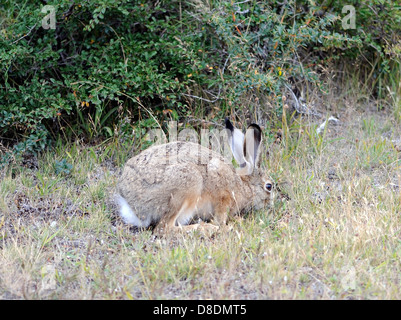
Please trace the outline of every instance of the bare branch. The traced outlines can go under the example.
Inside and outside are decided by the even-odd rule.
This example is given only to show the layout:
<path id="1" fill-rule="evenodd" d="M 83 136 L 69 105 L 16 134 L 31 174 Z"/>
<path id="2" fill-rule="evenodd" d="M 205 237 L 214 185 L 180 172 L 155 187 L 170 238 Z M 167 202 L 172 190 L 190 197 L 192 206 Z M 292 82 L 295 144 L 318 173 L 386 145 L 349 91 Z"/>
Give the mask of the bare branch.
<path id="1" fill-rule="evenodd" d="M 15 44 L 21 40 L 26 37 L 32 32 L 35 27 L 36 27 L 37 23 L 35 25 L 29 29 L 28 33 L 24 35 L 18 39 L 13 42 L 13 44 Z"/>

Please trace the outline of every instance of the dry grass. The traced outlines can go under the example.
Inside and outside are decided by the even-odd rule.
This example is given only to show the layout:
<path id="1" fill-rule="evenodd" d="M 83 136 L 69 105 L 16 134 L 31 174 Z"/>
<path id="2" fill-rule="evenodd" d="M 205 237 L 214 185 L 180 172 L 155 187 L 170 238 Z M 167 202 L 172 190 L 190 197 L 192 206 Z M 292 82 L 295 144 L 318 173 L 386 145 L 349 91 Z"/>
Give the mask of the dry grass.
<path id="1" fill-rule="evenodd" d="M 362 112 L 348 107 L 348 113 L 342 112 L 340 126 L 330 126 L 321 139 L 313 131 L 322 120 L 300 119 L 284 130 L 281 143 L 274 145 L 266 164 L 283 192 L 287 193 L 290 199 L 286 200 L 276 195 L 270 209 L 229 223 L 233 229 L 219 232 L 210 238 L 198 233 L 155 238 L 150 231 L 135 232 L 122 224 L 111 201 L 119 170 L 98 157 L 93 150 L 72 146 L 64 146 L 39 158 L 32 169 L 21 167 L 1 173 L 0 192 L 0 299 L 161 299 L 401 299 L 400 263 L 401 249 L 400 233 L 401 229 L 400 208 L 401 191 L 400 160 L 397 144 L 400 134 L 390 115 L 376 112 Z M 70 174 L 56 176 L 53 163 L 64 158 L 74 166 Z"/>

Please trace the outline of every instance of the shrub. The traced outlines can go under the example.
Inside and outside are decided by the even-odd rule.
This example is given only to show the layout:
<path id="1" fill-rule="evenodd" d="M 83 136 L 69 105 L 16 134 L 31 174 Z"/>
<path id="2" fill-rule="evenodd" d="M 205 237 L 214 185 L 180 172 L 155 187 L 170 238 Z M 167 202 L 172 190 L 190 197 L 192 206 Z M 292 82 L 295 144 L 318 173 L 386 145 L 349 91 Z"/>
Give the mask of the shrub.
<path id="1" fill-rule="evenodd" d="M 399 58 L 400 11 L 397 2 L 368 1 L 364 6 L 355 1 L 358 16 L 356 30 L 342 30 L 341 25 L 341 9 L 346 1 L 331 1 L 329 5 L 314 5 L 309 1 L 224 1 L 180 0 L 149 2 L 134 0 L 69 1 L 71 0 L 47 1 L 55 10 L 56 29 L 44 29 L 41 22 L 49 12 L 42 12 L 43 7 L 33 0 L 26 0 L 23 5 L 14 0 L 6 0 L 0 13 L 0 60 L 2 71 L 0 75 L 0 135 L 13 143 L 13 154 L 39 151 L 50 145 L 51 140 L 62 134 L 67 138 L 78 137 L 88 139 L 112 137 L 121 119 L 128 117 L 134 122 L 150 118 L 159 121 L 167 117 L 182 119 L 194 114 L 197 106 L 201 107 L 203 117 L 209 113 L 219 118 L 232 111 L 240 111 L 244 98 L 273 97 L 278 103 L 273 105 L 280 109 L 282 92 L 289 80 L 306 81 L 321 86 L 315 66 L 331 59 L 355 58 L 376 61 L 372 72 L 389 72 L 391 63 Z M 9 161 L 10 154 L 3 161 Z"/>

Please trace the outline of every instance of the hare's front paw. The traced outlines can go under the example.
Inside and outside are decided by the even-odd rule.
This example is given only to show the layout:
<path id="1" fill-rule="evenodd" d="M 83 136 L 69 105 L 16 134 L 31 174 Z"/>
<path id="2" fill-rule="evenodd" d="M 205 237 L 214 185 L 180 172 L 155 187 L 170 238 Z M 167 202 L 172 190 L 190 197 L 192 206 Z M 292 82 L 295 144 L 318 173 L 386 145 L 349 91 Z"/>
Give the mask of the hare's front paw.
<path id="1" fill-rule="evenodd" d="M 194 224 L 181 226 L 176 227 L 176 231 L 177 230 L 188 233 L 193 232 L 198 232 L 203 235 L 209 236 L 213 236 L 220 228 L 219 226 L 209 223 L 202 222 Z"/>

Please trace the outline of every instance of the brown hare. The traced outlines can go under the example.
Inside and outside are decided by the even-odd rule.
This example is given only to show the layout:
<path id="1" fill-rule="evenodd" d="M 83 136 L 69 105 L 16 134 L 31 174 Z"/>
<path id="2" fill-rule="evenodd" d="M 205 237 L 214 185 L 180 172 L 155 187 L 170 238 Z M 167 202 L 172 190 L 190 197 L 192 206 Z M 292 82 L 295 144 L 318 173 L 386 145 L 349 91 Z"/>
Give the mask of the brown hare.
<path id="1" fill-rule="evenodd" d="M 200 226 L 216 226 L 209 223 L 187 225 L 195 219 L 209 220 L 219 225 L 225 225 L 228 216 L 236 214 L 248 209 L 261 209 L 269 202 L 272 184 L 261 169 L 259 160 L 262 135 L 260 127 L 255 124 L 251 124 L 244 135 L 241 131 L 233 127 L 230 121 L 226 119 L 227 138 L 233 155 L 240 167 L 234 168 L 231 162 L 224 159 L 222 155 L 198 144 L 190 142 L 178 141 L 151 147 L 127 161 L 117 187 L 118 194 L 117 201 L 120 207 L 120 214 L 125 222 L 144 229 L 152 224 L 159 231 L 166 231 L 174 229 L 194 229 Z"/>

